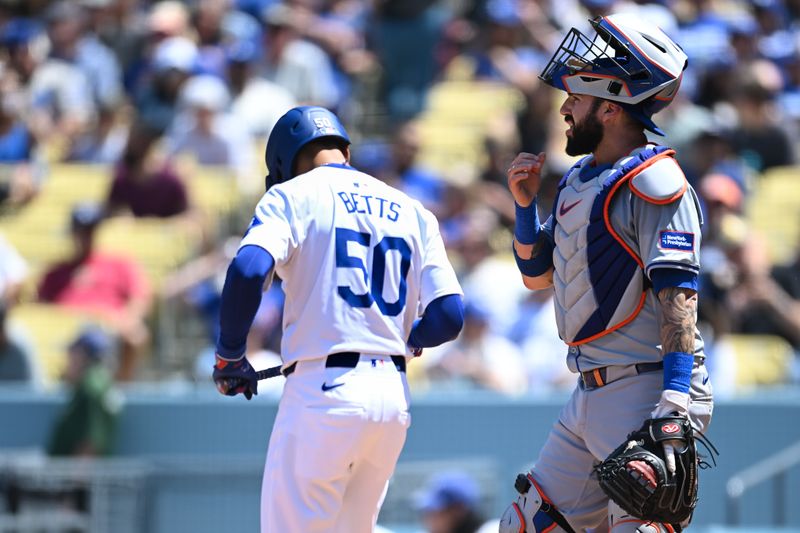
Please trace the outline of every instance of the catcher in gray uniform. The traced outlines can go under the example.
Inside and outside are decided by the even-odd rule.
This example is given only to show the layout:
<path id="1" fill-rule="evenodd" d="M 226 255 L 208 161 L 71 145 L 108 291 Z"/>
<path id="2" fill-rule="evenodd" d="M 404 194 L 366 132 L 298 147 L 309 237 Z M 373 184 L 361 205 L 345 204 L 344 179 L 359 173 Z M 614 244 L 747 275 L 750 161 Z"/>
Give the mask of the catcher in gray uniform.
<path id="1" fill-rule="evenodd" d="M 572 28 L 540 77 L 545 83 L 568 93 L 560 111 L 568 125 L 566 154 L 585 155 L 561 180 L 551 216 L 540 226 L 535 203 L 545 154 L 519 153 L 508 170 L 508 185 L 517 205 L 513 251 L 526 288 L 533 290 L 553 288 L 559 333 L 568 346 L 567 365 L 580 376 L 573 394 L 554 425 L 532 471 L 517 478 L 519 497 L 502 516 L 500 533 L 571 531 L 656 532 L 679 531 L 688 524 L 697 499 L 697 456 L 695 444 L 711 420 L 713 401 L 704 361 L 703 342 L 696 328 L 701 212 L 696 198 L 670 148 L 648 143 L 644 129 L 663 136 L 651 117 L 675 98 L 688 58 L 663 31 L 638 17 L 617 14 L 590 20 L 595 35 L 589 37 Z"/>

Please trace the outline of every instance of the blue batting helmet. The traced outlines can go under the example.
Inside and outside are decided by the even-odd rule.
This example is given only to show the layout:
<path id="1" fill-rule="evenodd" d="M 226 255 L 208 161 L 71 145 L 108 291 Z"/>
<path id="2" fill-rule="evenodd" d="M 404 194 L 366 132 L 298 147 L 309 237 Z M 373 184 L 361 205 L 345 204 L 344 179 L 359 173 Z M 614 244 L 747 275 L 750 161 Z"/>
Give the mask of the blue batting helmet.
<path id="1" fill-rule="evenodd" d="M 656 26 L 632 14 L 616 14 L 592 19 L 590 23 L 597 34 L 591 39 L 575 28 L 571 29 L 539 77 L 546 83 L 565 92 L 593 96 L 617 102 L 630 114 L 651 131 L 663 135 L 662 131 L 653 122 L 650 116 L 666 107 L 677 93 L 684 70 L 688 63 L 687 57 L 681 48 Z"/>
<path id="2" fill-rule="evenodd" d="M 296 157 L 302 148 L 310 142 L 322 138 L 332 137 L 340 139 L 349 145 L 351 141 L 346 131 L 336 115 L 325 108 L 314 106 L 302 106 L 291 109 L 280 118 L 272 130 L 267 143 L 265 156 L 268 173 L 266 180 L 267 189 L 273 185 L 286 181 L 294 177 L 294 165 Z"/>

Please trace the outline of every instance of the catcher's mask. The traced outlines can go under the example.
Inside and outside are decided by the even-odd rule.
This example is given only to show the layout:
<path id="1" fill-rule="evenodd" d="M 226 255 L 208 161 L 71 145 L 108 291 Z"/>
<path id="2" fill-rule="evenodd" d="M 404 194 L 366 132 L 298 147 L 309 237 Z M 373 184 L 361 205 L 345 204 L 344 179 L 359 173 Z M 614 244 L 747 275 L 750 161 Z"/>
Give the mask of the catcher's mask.
<path id="1" fill-rule="evenodd" d="M 596 34 L 593 38 L 585 35 L 575 27 L 570 30 L 539 77 L 545 82 L 558 89 L 571 93 L 593 96 L 617 102 L 648 129 L 660 135 L 664 134 L 649 117 L 668 105 L 677 93 L 688 59 L 681 48 L 656 26 L 630 14 L 616 14 L 589 20 Z"/>

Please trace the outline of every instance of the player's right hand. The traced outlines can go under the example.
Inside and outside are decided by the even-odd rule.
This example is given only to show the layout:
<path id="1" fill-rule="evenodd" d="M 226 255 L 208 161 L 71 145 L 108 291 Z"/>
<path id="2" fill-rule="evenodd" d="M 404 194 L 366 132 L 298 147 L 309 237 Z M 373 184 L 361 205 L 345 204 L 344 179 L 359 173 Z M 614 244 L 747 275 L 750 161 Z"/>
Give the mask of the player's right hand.
<path id="1" fill-rule="evenodd" d="M 691 399 L 690 394 L 672 390 L 664 390 L 661 395 L 660 400 L 651 414 L 651 418 L 660 418 L 670 416 L 678 416 L 688 418 L 688 412 Z M 675 452 L 683 443 L 679 440 L 665 440 L 663 444 L 666 466 L 670 473 L 674 475 L 676 471 L 676 463 Z"/>
<path id="2" fill-rule="evenodd" d="M 546 156 L 544 152 L 537 154 L 532 154 L 521 151 L 512 162 L 507 172 L 508 182 L 509 189 L 517 204 L 522 207 L 526 207 L 531 204 L 538 193 L 541 183 L 541 173 Z"/>
<path id="3" fill-rule="evenodd" d="M 229 360 L 223 358 L 217 353 L 212 377 L 215 383 L 217 389 L 221 394 L 229 396 L 234 396 L 240 393 L 244 394 L 247 400 L 251 399 L 253 395 L 257 395 L 258 378 L 256 372 L 250 364 L 246 357 L 244 356 L 237 360 Z"/>

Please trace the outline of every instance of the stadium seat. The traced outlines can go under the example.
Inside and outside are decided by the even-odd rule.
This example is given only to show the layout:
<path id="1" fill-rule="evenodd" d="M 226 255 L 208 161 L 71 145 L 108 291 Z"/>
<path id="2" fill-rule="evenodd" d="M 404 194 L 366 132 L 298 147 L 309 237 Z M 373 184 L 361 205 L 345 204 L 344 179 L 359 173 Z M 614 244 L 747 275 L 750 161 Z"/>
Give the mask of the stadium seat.
<path id="1" fill-rule="evenodd" d="M 100 227 L 97 239 L 97 245 L 100 250 L 126 255 L 138 262 L 146 271 L 151 282 L 155 285 L 170 271 L 189 258 L 197 248 L 196 243 L 198 232 L 183 220 L 170 220 L 151 218 L 114 217 L 105 221 Z"/>
<path id="2" fill-rule="evenodd" d="M 794 257 L 800 245 L 800 170 L 796 167 L 781 167 L 767 171 L 756 183 L 748 207 L 747 217 L 751 225 L 766 240 L 770 259 L 774 263 L 783 263 Z"/>
<path id="3" fill-rule="evenodd" d="M 26 259 L 35 271 L 65 256 L 69 253 L 71 243 L 68 237 L 70 212 L 74 204 L 84 201 L 101 202 L 105 197 L 110 177 L 110 170 L 107 166 L 97 165 L 55 164 L 50 167 L 50 174 L 45 181 L 39 194 L 28 206 L 16 213 L 0 218 L 0 230 Z"/>
<path id="4" fill-rule="evenodd" d="M 66 366 L 66 353 L 69 343 L 74 340 L 82 327 L 87 324 L 100 322 L 98 316 L 49 304 L 37 303 L 26 303 L 14 308 L 10 316 L 11 321 L 21 326 L 33 345 L 46 384 L 51 384 L 58 381 Z"/>
<path id="5" fill-rule="evenodd" d="M 517 90 L 507 86 L 486 81 L 453 81 L 438 82 L 429 92 L 427 109 L 421 116 L 419 122 L 420 134 L 422 139 L 420 157 L 422 163 L 443 175 L 448 180 L 463 184 L 468 182 L 476 176 L 474 168 L 481 165 L 483 160 L 483 140 L 492 121 L 517 110 L 522 103 L 522 96 Z"/>
<path id="6" fill-rule="evenodd" d="M 736 388 L 745 388 L 764 385 L 774 385 L 788 382 L 790 375 L 790 366 L 794 357 L 793 349 L 783 338 L 771 335 L 759 335 L 734 334 L 726 336 L 726 339 L 732 349 L 735 360 L 736 370 Z"/>
<path id="7" fill-rule="evenodd" d="M 190 200 L 195 207 L 211 220 L 218 224 L 222 223 L 223 227 L 217 229 L 225 229 L 226 218 L 235 211 L 240 200 L 239 190 L 235 176 L 227 169 L 219 167 L 199 167 L 186 179 Z"/>

